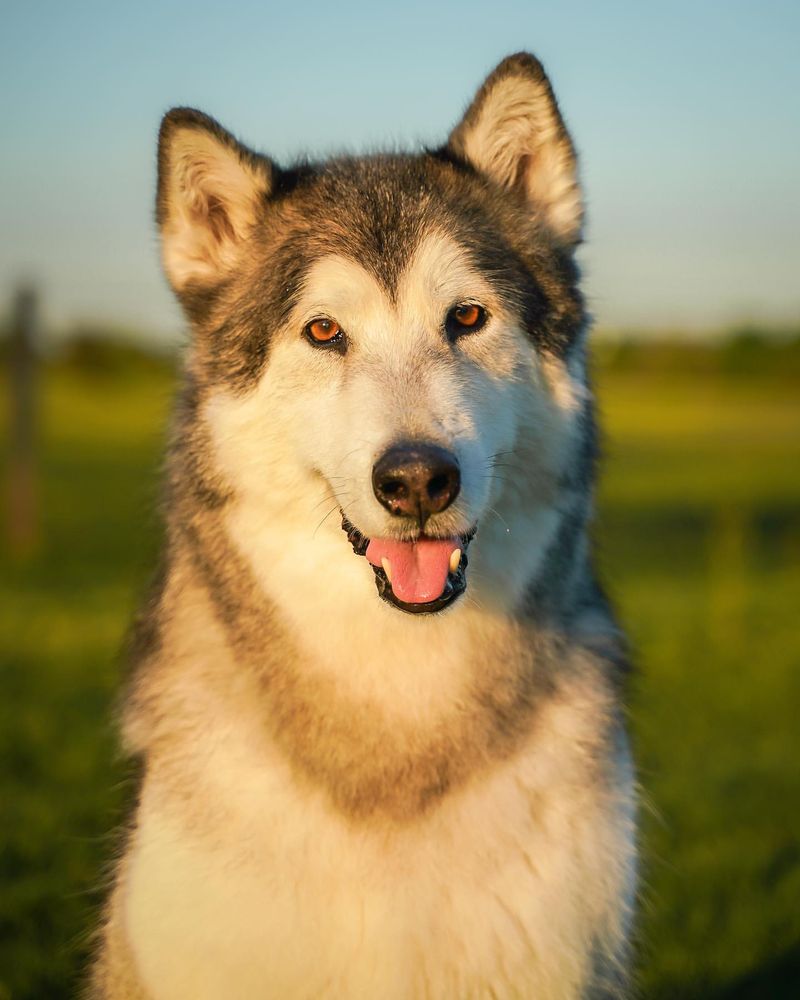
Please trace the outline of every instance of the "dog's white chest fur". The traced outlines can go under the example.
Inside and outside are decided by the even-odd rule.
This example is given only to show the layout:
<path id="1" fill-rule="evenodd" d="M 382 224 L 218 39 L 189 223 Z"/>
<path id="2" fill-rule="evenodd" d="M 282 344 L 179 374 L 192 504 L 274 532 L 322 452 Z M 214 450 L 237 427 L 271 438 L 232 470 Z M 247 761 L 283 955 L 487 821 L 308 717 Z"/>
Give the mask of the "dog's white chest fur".
<path id="1" fill-rule="evenodd" d="M 166 805 L 157 785 L 146 786 L 125 881 L 123 916 L 143 983 L 156 1000 L 239 998 L 360 998 L 567 997 L 579 994 L 591 947 L 575 948 L 575 942 L 600 933 L 615 937 L 620 928 L 605 925 L 604 912 L 613 924 L 621 887 L 631 876 L 624 866 L 632 855 L 626 795 L 587 787 L 586 762 L 575 748 L 589 722 L 581 705 L 554 705 L 540 721 L 540 734 L 523 753 L 446 799 L 428 815 L 403 827 L 344 820 L 313 793 L 301 792 L 278 757 L 267 766 L 248 758 L 247 744 L 232 731 L 209 732 L 208 770 L 198 795 L 215 794 L 218 808 L 210 824 L 205 813 L 201 834 L 192 832 L 192 788 L 179 812 Z"/>

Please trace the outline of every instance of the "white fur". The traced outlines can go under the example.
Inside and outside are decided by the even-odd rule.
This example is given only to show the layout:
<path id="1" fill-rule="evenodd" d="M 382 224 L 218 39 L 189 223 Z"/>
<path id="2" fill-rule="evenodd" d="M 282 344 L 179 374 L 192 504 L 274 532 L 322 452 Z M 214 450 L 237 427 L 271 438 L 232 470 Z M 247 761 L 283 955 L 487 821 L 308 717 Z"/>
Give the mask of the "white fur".
<path id="1" fill-rule="evenodd" d="M 466 997 L 535 997 L 539 1000 L 575 997 L 586 977 L 587 949 L 578 946 L 632 878 L 626 864 L 632 852 L 630 806 L 624 791 L 607 793 L 590 781 L 586 748 L 594 741 L 602 704 L 588 687 L 548 706 L 526 751 L 488 777 L 447 799 L 431 816 L 415 824 L 393 828 L 351 825 L 326 806 L 322 796 L 302 791 L 280 755 L 265 755 L 263 737 L 248 720 L 217 706 L 205 734 L 207 761 L 192 775 L 192 795 L 216 807 L 195 835 L 187 830 L 183 806 L 177 812 L 153 780 L 141 805 L 126 890 L 124 919 L 144 985 L 160 1000 L 219 1000 L 223 998 L 423 998 L 457 1000 Z"/>

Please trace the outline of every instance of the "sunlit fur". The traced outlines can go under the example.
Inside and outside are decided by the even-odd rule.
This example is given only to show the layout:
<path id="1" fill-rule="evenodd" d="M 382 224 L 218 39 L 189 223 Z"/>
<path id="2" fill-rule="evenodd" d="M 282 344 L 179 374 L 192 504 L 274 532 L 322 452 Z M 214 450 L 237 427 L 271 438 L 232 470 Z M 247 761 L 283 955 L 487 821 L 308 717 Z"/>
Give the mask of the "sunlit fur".
<path id="1" fill-rule="evenodd" d="M 551 88 L 546 77 L 535 73 L 515 74 L 504 71 L 489 77 L 464 121 L 451 138 L 451 143 L 478 167 L 506 188 L 519 187 L 536 202 L 556 234 L 568 243 L 575 243 L 580 235 L 583 211 L 572 144 L 554 104 Z"/>
<path id="2" fill-rule="evenodd" d="M 173 111 L 161 128 L 159 212 L 167 271 L 195 333 L 168 461 L 166 570 L 139 623 L 123 721 L 125 746 L 145 766 L 140 796 L 109 902 L 91 991 L 103 1000 L 251 998 L 565 998 L 626 996 L 635 868 L 633 777 L 619 702 L 624 656 L 621 637 L 592 571 L 587 533 L 592 507 L 595 431 L 585 365 L 586 321 L 571 255 L 580 222 L 572 147 L 540 64 L 520 54 L 494 71 L 446 147 L 433 153 L 336 161 L 282 172 L 197 112 Z M 410 616 L 380 600 L 369 563 L 353 552 L 341 528 L 341 513 L 366 537 L 413 537 L 417 528 L 387 513 L 371 490 L 372 466 L 391 444 L 408 439 L 433 442 L 453 452 L 461 471 L 461 490 L 453 505 L 429 518 L 427 534 L 461 536 L 475 526 L 464 596 L 439 614 Z M 481 330 L 452 339 L 444 332 L 447 312 L 462 301 L 479 302 L 489 318 Z M 334 318 L 345 334 L 340 350 L 312 345 L 303 330 L 318 317 Z"/>

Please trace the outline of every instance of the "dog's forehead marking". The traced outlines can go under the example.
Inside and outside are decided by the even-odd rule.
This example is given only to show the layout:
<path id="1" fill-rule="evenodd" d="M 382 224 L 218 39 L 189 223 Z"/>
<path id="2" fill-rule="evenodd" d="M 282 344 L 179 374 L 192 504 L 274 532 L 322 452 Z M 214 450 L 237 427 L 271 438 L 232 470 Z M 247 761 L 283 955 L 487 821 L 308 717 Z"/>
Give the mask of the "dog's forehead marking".
<path id="1" fill-rule="evenodd" d="M 489 295 L 491 291 L 483 275 L 472 265 L 467 249 L 454 239 L 443 233 L 436 232 L 429 235 L 418 244 L 398 282 L 397 299 L 404 307 L 412 307 L 417 304 L 421 295 L 439 304 L 454 304 L 466 296 L 479 297 Z"/>
<path id="2" fill-rule="evenodd" d="M 318 260 L 310 268 L 305 281 L 300 303 L 302 314 L 308 321 L 318 314 L 331 314 L 331 318 L 343 321 L 354 316 L 364 317 L 367 322 L 378 311 L 388 311 L 393 307 L 386 290 L 366 268 L 353 259 L 333 253 Z"/>
<path id="3" fill-rule="evenodd" d="M 390 294 L 386 286 L 375 277 L 373 270 L 348 257 L 333 253 L 318 260 L 309 268 L 299 306 L 305 323 L 320 313 L 344 322 L 356 320 L 362 329 L 382 316 L 391 315 L 402 320 L 403 327 L 413 327 L 466 297 L 484 298 L 491 297 L 492 291 L 482 274 L 471 264 L 467 249 L 446 234 L 436 232 L 425 237 L 411 253 L 397 281 L 395 295 Z"/>

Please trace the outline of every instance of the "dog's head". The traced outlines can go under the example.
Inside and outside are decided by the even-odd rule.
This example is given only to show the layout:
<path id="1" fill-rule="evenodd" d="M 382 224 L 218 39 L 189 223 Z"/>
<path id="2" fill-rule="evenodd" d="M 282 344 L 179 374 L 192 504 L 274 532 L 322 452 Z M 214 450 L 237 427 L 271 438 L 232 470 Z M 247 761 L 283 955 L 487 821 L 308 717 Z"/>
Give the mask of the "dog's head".
<path id="1" fill-rule="evenodd" d="M 182 108 L 165 116 L 160 136 L 158 214 L 166 272 L 195 330 L 189 369 L 199 395 L 198 417 L 211 440 L 212 474 L 233 500 L 229 526 L 247 555 L 309 577 L 325 574 L 347 553 L 349 582 L 364 588 L 373 574 L 380 597 L 405 612 L 434 612 L 450 604 L 467 588 L 466 549 L 475 535 L 474 564 L 488 600 L 517 601 L 558 525 L 567 466 L 576 453 L 585 408 L 582 339 L 584 317 L 573 254 L 580 237 L 582 213 L 574 150 L 540 63 L 529 55 L 509 57 L 489 76 L 444 148 L 419 154 L 341 158 L 285 170 L 242 146 L 210 118 Z M 328 579 L 335 599 L 340 576 Z"/>

